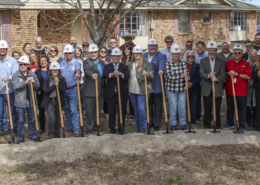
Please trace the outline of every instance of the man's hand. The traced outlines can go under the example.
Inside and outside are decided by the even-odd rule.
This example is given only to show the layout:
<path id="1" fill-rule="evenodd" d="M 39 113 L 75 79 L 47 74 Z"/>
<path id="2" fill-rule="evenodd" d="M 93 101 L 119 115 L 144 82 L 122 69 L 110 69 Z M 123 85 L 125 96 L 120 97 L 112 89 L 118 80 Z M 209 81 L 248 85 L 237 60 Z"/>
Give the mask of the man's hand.
<path id="1" fill-rule="evenodd" d="M 32 77 L 28 77 L 26 81 L 24 82 L 29 83 L 35 83 L 34 78 Z"/>
<path id="2" fill-rule="evenodd" d="M 186 76 L 184 77 L 185 81 L 187 81 L 188 83 L 189 79 L 188 76 Z"/>
<path id="3" fill-rule="evenodd" d="M 216 72 L 210 72 L 209 77 L 209 78 L 213 78 L 215 76 Z"/>
<path id="4" fill-rule="evenodd" d="M 98 77 L 98 74 L 94 73 L 93 75 L 92 73 L 92 77 L 95 81 Z"/>
<path id="5" fill-rule="evenodd" d="M 121 72 L 117 71 L 114 71 L 114 76 L 116 77 L 121 75 Z"/>
<path id="6" fill-rule="evenodd" d="M 192 83 L 190 82 L 188 82 L 188 88 L 191 88 L 192 87 Z"/>
<path id="7" fill-rule="evenodd" d="M 160 74 L 158 75 L 163 75 L 164 71 L 160 69 L 158 73 Z"/>
<path id="8" fill-rule="evenodd" d="M 84 80 L 84 76 L 82 74 L 80 82 L 83 80 Z"/>
<path id="9" fill-rule="evenodd" d="M 59 82 L 55 82 L 55 85 L 58 86 L 59 86 Z"/>
<path id="10" fill-rule="evenodd" d="M 79 79 L 80 78 L 80 74 L 78 73 L 75 74 L 75 79 Z"/>
<path id="11" fill-rule="evenodd" d="M 58 77 L 55 77 L 54 81 L 57 82 L 59 82 L 60 81 Z"/>
<path id="12" fill-rule="evenodd" d="M 5 77 L 0 80 L 6 82 L 10 80 L 10 78 L 9 77 Z"/>
<path id="13" fill-rule="evenodd" d="M 217 82 L 218 81 L 216 77 L 217 76 L 214 76 L 211 78 L 213 82 Z"/>
<path id="14" fill-rule="evenodd" d="M 143 71 L 142 75 L 145 76 L 149 77 L 147 76 L 149 76 L 147 72 L 148 71 Z"/>
<path id="15" fill-rule="evenodd" d="M 186 72 L 185 72 L 181 75 L 181 79 L 182 78 L 188 77 L 188 73 Z"/>
<path id="16" fill-rule="evenodd" d="M 232 70 L 227 73 L 231 76 L 237 76 L 239 74 Z"/>

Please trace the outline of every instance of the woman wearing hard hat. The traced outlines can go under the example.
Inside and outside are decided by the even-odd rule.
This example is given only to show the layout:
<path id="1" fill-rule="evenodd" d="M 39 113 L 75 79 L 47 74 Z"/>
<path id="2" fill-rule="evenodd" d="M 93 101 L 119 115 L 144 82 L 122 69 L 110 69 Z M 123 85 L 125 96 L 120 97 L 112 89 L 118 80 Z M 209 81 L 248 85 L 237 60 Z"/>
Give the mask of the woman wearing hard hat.
<path id="1" fill-rule="evenodd" d="M 56 86 L 60 87 L 59 88 L 60 97 L 61 105 L 62 109 L 65 105 L 64 94 L 66 90 L 67 87 L 65 79 L 62 77 L 60 69 L 60 64 L 57 62 L 52 62 L 50 65 L 49 70 L 46 77 L 44 81 L 43 87 L 44 95 L 43 100 L 41 104 L 41 107 L 45 108 L 47 111 L 49 117 L 48 130 L 48 135 L 49 139 L 58 138 L 60 138 L 60 132 L 61 122 L 60 118 L 58 101 L 57 97 Z"/>
<path id="2" fill-rule="evenodd" d="M 153 88 L 151 80 L 154 78 L 154 70 L 152 65 L 144 59 L 143 55 L 143 51 L 141 47 L 136 45 L 133 49 L 133 57 L 134 55 L 133 61 L 128 62 L 128 66 L 130 74 L 130 78 L 128 82 L 129 85 L 130 99 L 134 108 L 135 117 L 136 125 L 137 132 L 141 132 L 142 133 L 146 132 L 147 128 L 146 106 L 145 85 L 144 80 L 144 76 L 148 77 L 147 78 L 147 88 L 149 95 L 153 92 Z"/>

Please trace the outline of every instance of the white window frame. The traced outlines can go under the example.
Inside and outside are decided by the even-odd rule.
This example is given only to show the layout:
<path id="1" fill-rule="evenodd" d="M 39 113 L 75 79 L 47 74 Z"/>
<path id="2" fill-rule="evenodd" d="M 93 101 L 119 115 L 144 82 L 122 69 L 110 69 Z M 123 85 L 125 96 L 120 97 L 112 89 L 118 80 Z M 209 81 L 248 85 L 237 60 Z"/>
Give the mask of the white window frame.
<path id="1" fill-rule="evenodd" d="M 204 11 L 203 14 L 203 23 L 211 23 L 211 11 Z M 208 19 L 208 20 L 207 21 L 207 19 Z"/>
<path id="2" fill-rule="evenodd" d="M 230 12 L 230 31 L 246 31 L 246 12 Z"/>
<path id="3" fill-rule="evenodd" d="M 178 33 L 189 33 L 189 12 L 187 11 L 178 11 Z"/>

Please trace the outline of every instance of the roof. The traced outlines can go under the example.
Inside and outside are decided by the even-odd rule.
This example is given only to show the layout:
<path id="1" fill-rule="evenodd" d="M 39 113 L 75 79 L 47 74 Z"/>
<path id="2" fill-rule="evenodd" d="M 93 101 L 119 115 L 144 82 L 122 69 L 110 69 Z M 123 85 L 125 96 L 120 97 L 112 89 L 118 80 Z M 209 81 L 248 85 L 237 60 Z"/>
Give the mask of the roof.
<path id="1" fill-rule="evenodd" d="M 25 5 L 19 0 L 1 0 L 0 3 L 0 5 L 8 5 L 6 6 L 10 5 L 14 6 L 18 6 Z"/>
<path id="2" fill-rule="evenodd" d="M 200 9 L 219 10 L 260 10 L 260 7 L 258 6 L 253 5 L 235 0 L 220 0 L 224 3 L 222 4 L 203 4 L 199 2 L 197 3 L 199 4 L 191 3 L 187 3 L 187 0 L 186 1 L 186 3 L 185 4 L 181 3 L 185 1 L 181 0 L 166 0 L 162 1 L 152 0 L 146 0 L 146 2 L 145 2 L 138 7 L 148 8 L 147 9 L 151 8 L 156 9 L 163 9 L 161 8 L 170 9 Z M 126 0 L 129 2 L 133 1 L 135 0 Z"/>

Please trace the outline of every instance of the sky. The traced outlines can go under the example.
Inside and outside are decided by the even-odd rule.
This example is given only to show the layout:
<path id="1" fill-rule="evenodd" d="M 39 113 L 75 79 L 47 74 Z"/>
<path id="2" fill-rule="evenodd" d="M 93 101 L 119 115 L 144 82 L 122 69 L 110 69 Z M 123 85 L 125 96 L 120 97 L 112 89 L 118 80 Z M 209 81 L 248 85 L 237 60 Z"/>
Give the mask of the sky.
<path id="1" fill-rule="evenodd" d="M 255 5 L 260 6 L 260 0 L 241 0 L 239 1 L 245 2 L 249 4 L 251 4 Z"/>

